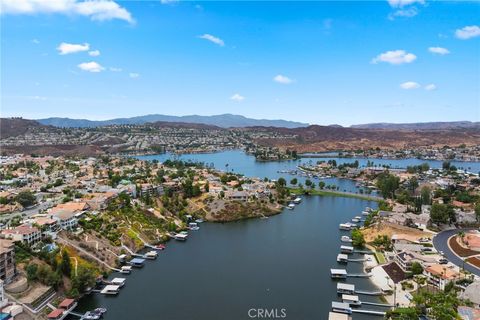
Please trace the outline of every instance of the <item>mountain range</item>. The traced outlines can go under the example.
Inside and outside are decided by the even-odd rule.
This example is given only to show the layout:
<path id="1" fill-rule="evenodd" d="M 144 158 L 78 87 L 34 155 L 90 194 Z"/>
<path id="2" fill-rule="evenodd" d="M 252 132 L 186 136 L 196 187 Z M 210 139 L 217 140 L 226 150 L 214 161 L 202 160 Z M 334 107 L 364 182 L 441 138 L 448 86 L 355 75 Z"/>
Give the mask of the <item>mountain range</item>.
<path id="1" fill-rule="evenodd" d="M 139 125 L 147 123 L 161 122 L 201 124 L 226 128 L 259 127 L 296 128 L 300 128 L 309 127 L 308 123 L 299 122 L 277 119 L 279 120 L 259 119 L 248 118 L 242 115 L 226 114 L 207 116 L 196 115 L 176 116 L 156 114 L 138 116 L 127 118 L 116 118 L 108 120 L 98 120 L 78 119 L 55 117 L 46 118 L 37 120 L 39 123 L 56 127 L 76 127 L 80 128 L 97 127 L 115 125 Z M 408 123 L 372 123 L 352 125 L 349 128 L 368 129 L 405 130 L 438 130 L 458 128 L 480 128 L 480 122 L 464 121 L 453 121 L 451 122 L 430 122 Z M 334 124 L 328 127 L 342 127 L 341 125 Z"/>
<path id="2" fill-rule="evenodd" d="M 161 122 L 168 122 L 191 123 L 203 124 L 216 126 L 224 128 L 237 127 L 251 127 L 255 126 L 292 128 L 305 127 L 310 124 L 305 123 L 283 120 L 252 119 L 240 115 L 226 114 L 207 116 L 194 115 L 180 116 L 175 116 L 156 114 L 140 116 L 126 118 L 119 118 L 108 120 L 98 120 L 76 119 L 54 117 L 36 120 L 43 125 L 51 125 L 57 127 L 95 127 L 113 125 L 137 125 L 146 123 Z"/>

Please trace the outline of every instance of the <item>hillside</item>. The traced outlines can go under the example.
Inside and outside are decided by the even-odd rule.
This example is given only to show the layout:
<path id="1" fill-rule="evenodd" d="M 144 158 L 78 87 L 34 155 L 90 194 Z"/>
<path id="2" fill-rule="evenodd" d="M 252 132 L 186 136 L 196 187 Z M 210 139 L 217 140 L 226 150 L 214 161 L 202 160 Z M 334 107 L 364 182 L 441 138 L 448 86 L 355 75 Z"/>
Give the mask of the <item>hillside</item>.
<path id="1" fill-rule="evenodd" d="M 447 145 L 454 146 L 462 144 L 473 145 L 478 145 L 480 138 L 480 128 L 449 129 L 441 130 L 399 130 L 369 129 L 349 128 L 313 125 L 305 128 L 297 128 L 293 129 L 281 128 L 248 128 L 258 132 L 276 132 L 285 136 L 291 136 L 291 138 L 265 138 L 257 139 L 256 142 L 263 145 L 280 147 L 294 149 L 300 152 L 313 152 L 335 150 L 350 150 L 376 148 L 389 148 L 393 149 L 424 146 L 437 146 L 441 147 Z"/>
<path id="2" fill-rule="evenodd" d="M 351 128 L 376 129 L 401 130 L 442 130 L 446 129 L 467 128 L 480 128 L 480 122 L 462 121 L 454 121 L 452 122 L 437 122 L 403 123 L 375 123 L 352 125 Z"/>
<path id="3" fill-rule="evenodd" d="M 34 120 L 30 120 L 21 118 L 0 118 L 0 139 L 4 139 L 17 136 L 26 134 L 35 128 L 43 128 L 41 127 L 48 128 Z"/>

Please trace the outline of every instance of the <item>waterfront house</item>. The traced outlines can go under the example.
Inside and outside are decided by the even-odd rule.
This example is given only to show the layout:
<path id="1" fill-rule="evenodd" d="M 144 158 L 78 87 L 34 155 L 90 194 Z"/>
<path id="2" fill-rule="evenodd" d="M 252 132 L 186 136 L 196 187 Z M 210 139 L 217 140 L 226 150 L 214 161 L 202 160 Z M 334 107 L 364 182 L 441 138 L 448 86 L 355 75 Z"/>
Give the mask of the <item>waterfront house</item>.
<path id="1" fill-rule="evenodd" d="M 11 239 L 15 242 L 20 242 L 28 246 L 31 246 L 41 240 L 41 233 L 38 228 L 26 225 L 23 225 L 8 229 L 1 230 L 1 234 L 7 239 Z"/>
<path id="2" fill-rule="evenodd" d="M 451 267 L 447 267 L 446 265 L 434 264 L 425 268 L 424 273 L 429 283 L 442 290 L 444 290 L 446 285 L 450 282 L 454 281 L 459 279 L 460 274 Z"/>
<path id="3" fill-rule="evenodd" d="M 240 191 L 236 190 L 238 191 L 232 191 L 227 194 L 227 199 L 235 201 L 247 201 L 248 199 L 248 193 L 245 191 Z"/>

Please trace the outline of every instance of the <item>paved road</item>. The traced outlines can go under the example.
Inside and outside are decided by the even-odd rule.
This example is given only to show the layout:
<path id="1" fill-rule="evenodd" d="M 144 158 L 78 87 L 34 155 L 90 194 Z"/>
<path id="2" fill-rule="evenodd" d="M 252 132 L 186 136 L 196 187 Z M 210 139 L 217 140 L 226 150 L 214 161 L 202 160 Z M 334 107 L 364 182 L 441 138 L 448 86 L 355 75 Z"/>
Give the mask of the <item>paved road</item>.
<path id="1" fill-rule="evenodd" d="M 452 236 L 456 234 L 461 231 L 467 231 L 472 229 L 456 229 L 452 230 L 447 230 L 440 233 L 436 235 L 433 239 L 433 245 L 437 251 L 443 251 L 445 257 L 451 262 L 462 269 L 463 265 L 466 270 L 480 277 L 480 269 L 473 266 L 467 263 L 464 263 L 462 258 L 458 256 L 449 248 L 448 243 L 448 239 Z"/>

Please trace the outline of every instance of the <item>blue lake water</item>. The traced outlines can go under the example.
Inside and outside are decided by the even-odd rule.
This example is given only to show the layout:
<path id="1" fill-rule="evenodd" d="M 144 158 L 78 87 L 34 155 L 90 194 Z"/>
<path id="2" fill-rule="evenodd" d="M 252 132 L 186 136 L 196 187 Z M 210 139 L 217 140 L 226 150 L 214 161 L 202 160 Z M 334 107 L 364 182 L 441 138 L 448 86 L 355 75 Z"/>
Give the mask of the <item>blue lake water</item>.
<path id="1" fill-rule="evenodd" d="M 360 213 L 367 205 L 375 209 L 377 203 L 358 199 L 324 196 L 308 196 L 294 209 L 266 219 L 255 219 L 224 224 L 204 223 L 199 231 L 191 232 L 189 238 L 185 243 L 169 242 L 165 251 L 160 253 L 157 260 L 147 262 L 144 267 L 127 276 L 127 283 L 118 296 L 110 297 L 94 294 L 82 299 L 76 311 L 85 311 L 101 306 L 108 308 L 105 319 L 124 320 L 136 319 L 151 320 L 161 319 L 174 320 L 220 320 L 227 319 L 236 320 L 249 319 L 248 312 L 251 308 L 286 309 L 286 319 L 299 320 L 326 319 L 332 302 L 339 299 L 336 293 L 336 282 L 330 279 L 330 268 L 344 268 L 335 262 L 341 244 L 340 237 L 346 232 L 338 230 L 338 224 L 349 220 Z M 254 157 L 239 151 L 227 151 L 222 153 L 183 155 L 179 159 L 205 162 L 219 169 L 241 173 L 247 176 L 274 179 L 283 176 L 288 180 L 293 177 L 278 171 L 295 169 L 298 164 L 321 159 L 303 159 L 299 161 L 269 162 L 257 162 Z M 402 167 L 419 164 L 425 161 L 416 159 L 396 160 L 374 160 L 375 163 Z M 374 286 L 368 279 L 350 278 L 346 282 L 355 284 L 358 290 L 374 290 Z M 353 181 L 343 179 L 328 179 L 327 183 L 335 183 L 341 190 L 356 191 Z M 356 273 L 362 272 L 362 263 L 348 263 L 347 272 Z M 164 161 L 172 156 L 165 154 L 152 156 L 142 156 L 140 159 Z M 480 169 L 479 163 L 453 163 L 459 167 L 467 166 Z M 372 319 L 372 316 L 354 314 L 354 320 Z M 441 161 L 429 161 L 431 167 L 441 167 Z M 375 297 L 359 296 L 364 301 L 377 301 Z M 338 163 L 355 161 L 351 159 L 335 158 Z M 360 165 L 365 165 L 368 159 L 359 159 Z"/>

